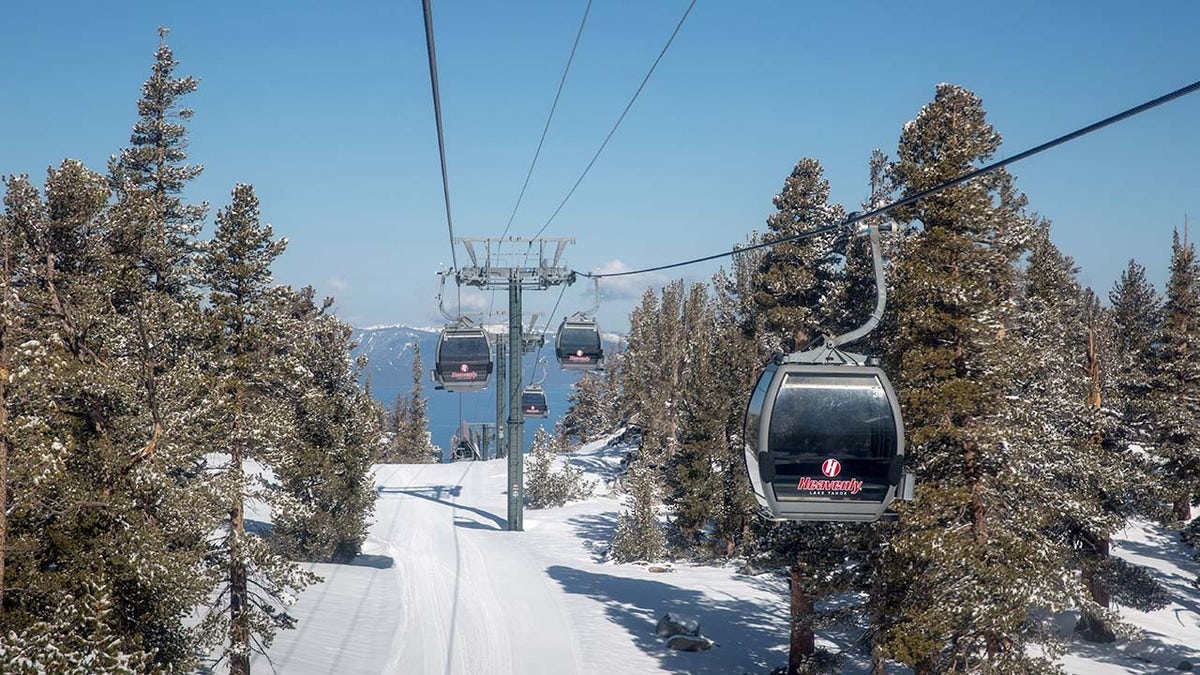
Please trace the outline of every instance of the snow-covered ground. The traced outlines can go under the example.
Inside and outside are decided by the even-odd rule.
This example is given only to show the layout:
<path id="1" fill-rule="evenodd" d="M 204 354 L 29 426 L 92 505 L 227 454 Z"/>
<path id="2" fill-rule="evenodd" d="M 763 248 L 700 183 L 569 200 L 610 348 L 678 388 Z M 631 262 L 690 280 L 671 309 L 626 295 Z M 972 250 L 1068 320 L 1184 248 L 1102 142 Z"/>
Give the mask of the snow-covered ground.
<path id="1" fill-rule="evenodd" d="M 255 657 L 253 672 L 307 673 L 508 674 L 765 673 L 787 662 L 787 594 L 783 578 L 740 575 L 736 568 L 677 564 L 661 568 L 607 563 L 603 554 L 621 504 L 602 484 L 595 498 L 556 509 L 524 510 L 524 532 L 506 532 L 505 461 L 422 465 L 382 465 L 375 468 L 379 493 L 375 517 L 363 554 L 351 565 L 310 565 L 325 581 L 306 590 L 293 609 L 300 622 L 295 630 L 280 632 L 267 657 Z M 1172 606 L 1149 614 L 1123 609 L 1124 616 L 1146 630 L 1143 641 L 1105 646 L 1075 643 L 1063 663 L 1071 673 L 1169 673 L 1185 658 L 1200 666 L 1200 592 L 1190 585 L 1200 568 L 1180 545 L 1176 534 L 1144 523 L 1128 530 L 1115 542 L 1114 554 L 1153 567 L 1175 597 Z M 668 611 L 699 618 L 702 633 L 719 644 L 706 652 L 672 652 L 655 633 L 655 623 Z M 572 455 L 571 461 L 601 481 L 612 477 L 624 451 L 595 443 Z M 858 635 L 822 636 L 821 646 L 839 652 Z M 845 673 L 867 672 L 860 658 L 847 660 Z M 907 672 L 894 664 L 888 672 Z"/>

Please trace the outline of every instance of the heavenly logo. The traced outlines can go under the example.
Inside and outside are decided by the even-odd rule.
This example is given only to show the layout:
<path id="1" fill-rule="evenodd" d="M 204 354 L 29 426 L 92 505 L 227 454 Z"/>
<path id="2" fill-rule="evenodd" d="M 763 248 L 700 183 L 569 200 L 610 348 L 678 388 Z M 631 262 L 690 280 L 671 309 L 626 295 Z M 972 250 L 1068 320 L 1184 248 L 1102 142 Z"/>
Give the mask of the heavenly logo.
<path id="1" fill-rule="evenodd" d="M 465 363 L 460 365 L 458 372 L 451 372 L 450 375 L 451 379 L 458 380 L 470 379 L 473 380 L 478 378 L 479 374 L 478 372 L 471 370 L 468 364 Z"/>
<path id="2" fill-rule="evenodd" d="M 821 471 L 828 479 L 815 479 L 808 477 L 801 477 L 796 488 L 800 491 L 841 493 L 846 494 L 857 494 L 862 490 L 863 482 L 856 478 L 841 480 L 829 480 L 839 475 L 841 471 L 841 465 L 839 461 L 833 458 L 828 458 L 821 465 Z"/>

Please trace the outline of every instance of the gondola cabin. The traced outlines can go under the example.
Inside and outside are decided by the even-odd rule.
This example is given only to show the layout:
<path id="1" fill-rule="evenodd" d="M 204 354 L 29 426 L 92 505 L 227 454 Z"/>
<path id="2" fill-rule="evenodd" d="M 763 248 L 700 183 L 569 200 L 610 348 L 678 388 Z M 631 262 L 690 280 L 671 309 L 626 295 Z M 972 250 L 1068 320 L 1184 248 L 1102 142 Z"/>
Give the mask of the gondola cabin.
<path id="1" fill-rule="evenodd" d="M 490 344 L 486 334 L 480 327 L 458 327 L 444 328 L 437 343 L 435 366 L 432 373 L 435 380 L 443 388 L 451 392 L 474 391 L 486 389 L 493 368 Z"/>
<path id="2" fill-rule="evenodd" d="M 594 370 L 602 367 L 604 355 L 599 328 L 595 320 L 590 318 L 582 318 L 577 315 L 564 319 L 558 330 L 555 343 L 556 355 L 561 367 L 567 370 Z"/>
<path id="3" fill-rule="evenodd" d="M 522 393 L 521 402 L 524 417 L 537 418 L 544 418 L 548 417 L 549 410 L 546 396 L 544 390 L 539 386 L 533 386 L 524 389 Z"/>
<path id="4" fill-rule="evenodd" d="M 901 490 L 904 437 L 900 408 L 885 372 L 874 366 L 776 361 L 766 365 L 748 403 L 745 431 L 745 453 L 750 482 L 758 502 L 775 520 L 848 521 L 869 522 L 877 520 Z"/>

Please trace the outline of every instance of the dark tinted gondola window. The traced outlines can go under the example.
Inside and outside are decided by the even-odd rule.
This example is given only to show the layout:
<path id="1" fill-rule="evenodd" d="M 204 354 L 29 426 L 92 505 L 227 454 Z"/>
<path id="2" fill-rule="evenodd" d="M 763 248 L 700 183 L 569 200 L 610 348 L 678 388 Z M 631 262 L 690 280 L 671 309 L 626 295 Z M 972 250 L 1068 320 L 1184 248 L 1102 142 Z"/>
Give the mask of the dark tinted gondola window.
<path id="1" fill-rule="evenodd" d="M 544 394 L 536 393 L 522 393 L 522 407 L 525 408 L 535 407 L 540 409 L 546 407 L 546 399 Z"/>
<path id="2" fill-rule="evenodd" d="M 438 356 L 440 360 L 457 362 L 470 361 L 485 361 L 490 360 L 490 349 L 486 338 L 475 336 L 464 336 L 460 337 L 448 336 L 442 340 Z"/>
<path id="3" fill-rule="evenodd" d="M 896 431 L 891 405 L 878 378 L 869 374 L 837 376 L 796 373 L 787 375 L 779 390 L 771 413 L 768 442 L 770 451 L 780 456 L 841 457 L 867 459 L 888 459 L 896 452 Z"/>
<path id="4" fill-rule="evenodd" d="M 567 327 L 562 332 L 559 347 L 562 352 L 573 352 L 577 350 L 582 350 L 586 353 L 593 353 L 599 351 L 601 347 L 599 333 L 593 328 L 573 328 Z"/>

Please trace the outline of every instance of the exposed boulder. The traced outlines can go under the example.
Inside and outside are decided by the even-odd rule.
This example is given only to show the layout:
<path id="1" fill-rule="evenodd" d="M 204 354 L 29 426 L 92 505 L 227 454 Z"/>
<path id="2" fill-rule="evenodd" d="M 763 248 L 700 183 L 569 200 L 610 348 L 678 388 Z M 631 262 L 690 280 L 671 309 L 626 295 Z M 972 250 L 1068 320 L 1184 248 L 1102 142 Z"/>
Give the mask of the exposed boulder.
<path id="1" fill-rule="evenodd" d="M 656 627 L 656 634 L 661 637 L 667 637 L 679 635 L 688 636 L 700 636 L 700 624 L 698 618 L 685 616 L 669 612 L 660 619 Z"/>
<path id="2" fill-rule="evenodd" d="M 716 643 L 710 639 L 704 636 L 682 635 L 674 635 L 667 640 L 667 647 L 674 650 L 695 652 L 698 651 L 705 651 L 711 649 Z"/>

